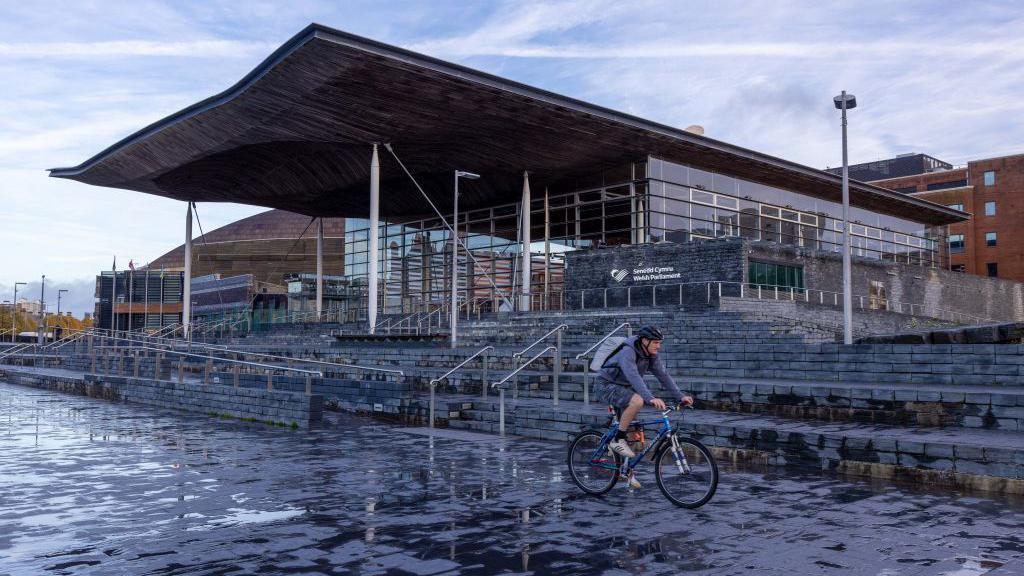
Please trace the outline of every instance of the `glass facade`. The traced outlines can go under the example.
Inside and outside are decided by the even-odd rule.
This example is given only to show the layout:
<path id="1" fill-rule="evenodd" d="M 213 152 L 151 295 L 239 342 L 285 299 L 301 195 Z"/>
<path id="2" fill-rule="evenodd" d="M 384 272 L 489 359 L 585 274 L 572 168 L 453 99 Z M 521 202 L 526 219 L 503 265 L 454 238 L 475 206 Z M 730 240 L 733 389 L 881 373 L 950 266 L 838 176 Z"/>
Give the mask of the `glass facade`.
<path id="1" fill-rule="evenodd" d="M 841 251 L 841 205 L 802 194 L 655 158 L 647 158 L 587 175 L 565 179 L 547 187 L 547 205 L 542 191 L 534 191 L 531 203 L 530 288 L 532 309 L 549 309 L 561 306 L 566 252 L 638 243 L 738 237 L 831 252 Z M 378 301 L 383 313 L 397 314 L 423 312 L 447 306 L 451 291 L 452 244 L 450 235 L 438 217 L 412 221 L 380 224 L 379 283 Z M 460 307 L 486 312 L 514 306 L 521 291 L 520 202 L 460 213 L 457 225 L 458 234 L 469 251 L 459 248 L 458 287 Z M 851 211 L 851 245 L 854 255 L 879 260 L 927 266 L 945 266 L 948 256 L 944 226 L 934 227 L 854 207 Z M 346 225 L 344 269 L 336 281 L 347 289 L 345 308 L 366 308 L 368 221 L 350 218 Z M 798 279 L 777 284 L 803 288 L 802 270 Z"/>
<path id="2" fill-rule="evenodd" d="M 842 240 L 841 205 L 790 191 L 652 158 L 649 164 L 650 239 L 675 241 L 732 236 L 768 241 L 819 250 L 841 252 Z M 948 261 L 945 245 L 945 226 L 930 227 L 905 219 L 851 207 L 850 231 L 852 254 L 868 258 L 919 265 L 944 267 Z"/>

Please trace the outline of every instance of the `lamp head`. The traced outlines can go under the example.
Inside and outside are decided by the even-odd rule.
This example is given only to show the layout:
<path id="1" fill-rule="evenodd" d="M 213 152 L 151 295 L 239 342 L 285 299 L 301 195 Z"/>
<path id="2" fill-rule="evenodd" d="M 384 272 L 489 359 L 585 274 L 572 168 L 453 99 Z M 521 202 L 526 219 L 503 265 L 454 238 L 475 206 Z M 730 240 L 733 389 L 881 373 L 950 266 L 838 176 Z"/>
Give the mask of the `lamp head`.
<path id="1" fill-rule="evenodd" d="M 856 107 L 856 99 L 854 95 L 845 93 L 834 97 L 833 101 L 836 109 L 843 109 L 843 101 L 845 100 L 846 104 L 845 108 L 848 110 Z"/>
<path id="2" fill-rule="evenodd" d="M 480 178 L 480 175 L 474 173 L 458 170 L 456 170 L 455 173 L 456 177 L 460 178 L 464 178 L 470 180 L 475 180 Z"/>

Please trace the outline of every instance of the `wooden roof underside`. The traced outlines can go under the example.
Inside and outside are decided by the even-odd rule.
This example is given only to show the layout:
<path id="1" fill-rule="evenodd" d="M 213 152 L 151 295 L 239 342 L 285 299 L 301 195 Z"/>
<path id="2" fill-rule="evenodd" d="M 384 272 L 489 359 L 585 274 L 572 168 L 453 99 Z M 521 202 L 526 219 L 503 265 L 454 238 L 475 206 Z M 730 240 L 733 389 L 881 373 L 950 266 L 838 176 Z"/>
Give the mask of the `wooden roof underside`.
<path id="1" fill-rule="evenodd" d="M 466 210 L 519 200 L 523 171 L 529 171 L 534 190 L 556 179 L 652 155 L 838 202 L 842 201 L 838 176 L 575 100 L 318 25 L 311 25 L 275 52 L 234 87 L 130 135 L 77 167 L 51 169 L 51 175 L 96 185 L 134 190 L 181 200 L 234 202 L 277 208 L 312 216 L 365 217 L 368 211 L 368 186 L 371 143 L 389 143 L 442 210 L 450 206 L 452 169 L 481 173 L 482 180 L 463 183 L 460 207 Z M 851 205 L 931 224 L 951 223 L 967 217 L 961 212 L 863 183 L 851 183 Z M 381 214 L 386 218 L 429 214 L 430 209 L 386 150 L 381 146 Z"/>

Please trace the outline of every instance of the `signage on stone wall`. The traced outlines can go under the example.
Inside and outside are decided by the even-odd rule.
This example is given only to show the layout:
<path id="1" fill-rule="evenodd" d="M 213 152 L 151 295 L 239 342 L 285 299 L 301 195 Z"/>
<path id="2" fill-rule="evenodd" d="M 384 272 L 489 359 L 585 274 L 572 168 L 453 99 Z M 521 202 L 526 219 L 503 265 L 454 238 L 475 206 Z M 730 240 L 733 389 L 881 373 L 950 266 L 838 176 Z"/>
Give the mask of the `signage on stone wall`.
<path id="1" fill-rule="evenodd" d="M 645 266 L 642 264 L 630 270 L 628 269 L 612 269 L 610 272 L 613 279 L 617 282 L 621 282 L 632 276 L 632 281 L 637 282 L 659 282 L 669 280 L 681 279 L 681 272 L 676 272 L 675 268 L 670 266 Z"/>

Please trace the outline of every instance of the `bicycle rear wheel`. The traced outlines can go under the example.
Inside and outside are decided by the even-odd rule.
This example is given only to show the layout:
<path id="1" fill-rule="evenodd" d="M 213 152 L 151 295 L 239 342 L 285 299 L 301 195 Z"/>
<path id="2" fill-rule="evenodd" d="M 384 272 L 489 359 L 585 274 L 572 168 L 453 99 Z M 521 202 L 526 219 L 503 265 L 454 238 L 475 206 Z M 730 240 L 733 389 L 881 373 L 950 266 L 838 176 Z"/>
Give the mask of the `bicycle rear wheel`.
<path id="1" fill-rule="evenodd" d="M 603 432 L 595 430 L 585 430 L 576 436 L 570 443 L 568 451 L 567 462 L 571 478 L 584 492 L 594 495 L 604 494 L 615 486 L 619 478 L 619 471 L 621 464 L 621 457 L 609 453 L 606 448 L 597 453 L 603 437 Z"/>
<path id="2" fill-rule="evenodd" d="M 716 462 L 707 447 L 695 439 L 673 435 L 664 440 L 669 444 L 659 451 L 655 459 L 655 474 L 658 487 L 669 500 L 676 505 L 686 508 L 697 508 L 707 503 L 713 496 L 717 488 L 718 480 L 718 470 Z"/>

